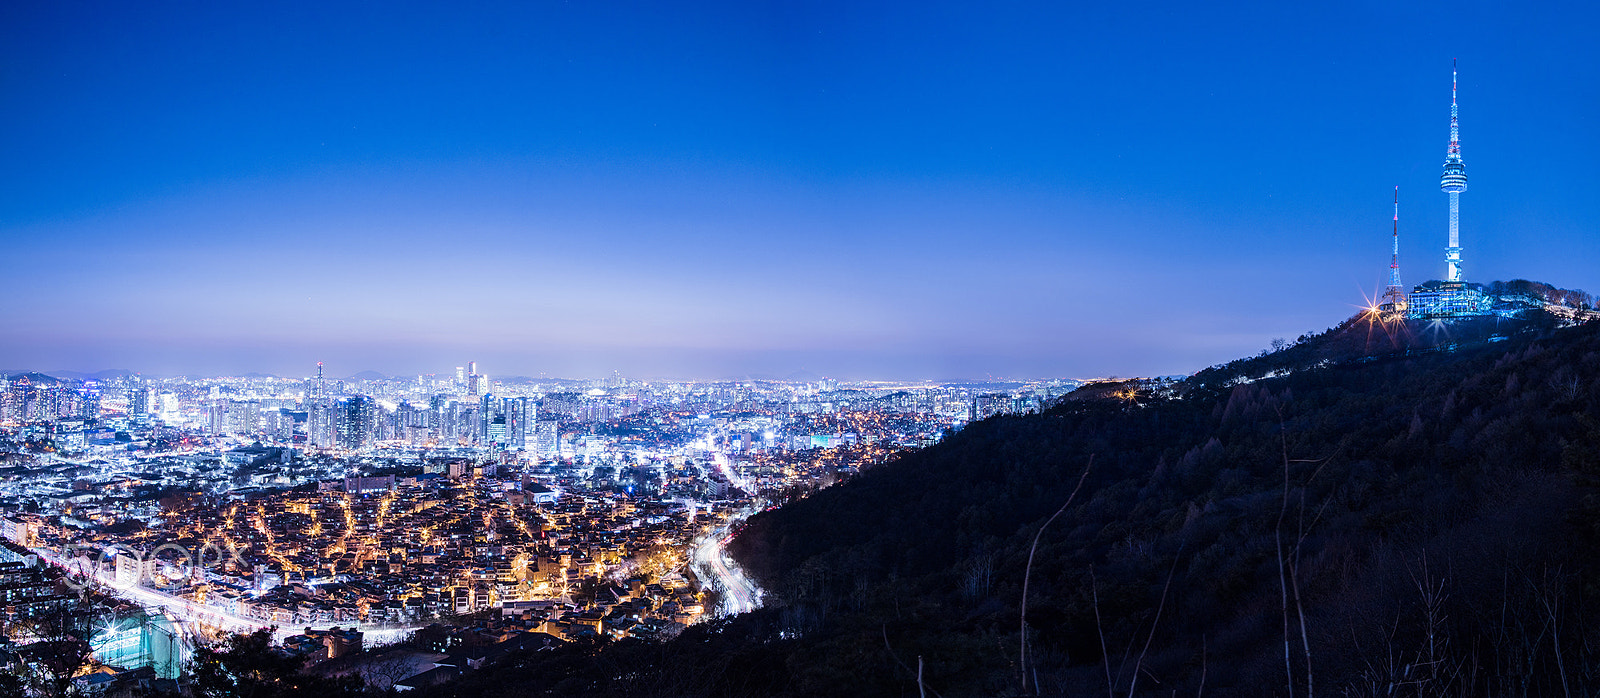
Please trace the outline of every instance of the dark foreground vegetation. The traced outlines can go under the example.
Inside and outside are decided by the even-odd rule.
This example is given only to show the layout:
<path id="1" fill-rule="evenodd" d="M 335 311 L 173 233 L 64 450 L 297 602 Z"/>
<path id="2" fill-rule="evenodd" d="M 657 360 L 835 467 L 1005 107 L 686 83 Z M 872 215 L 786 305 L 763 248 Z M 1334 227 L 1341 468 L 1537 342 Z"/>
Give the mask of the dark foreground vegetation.
<path id="1" fill-rule="evenodd" d="M 1600 325 L 1555 330 L 1552 321 L 1385 328 L 1357 320 L 1266 355 L 1214 368 L 1175 386 L 1095 385 L 1043 415 L 987 419 L 942 444 L 753 521 L 737 545 L 740 559 L 775 593 L 779 628 L 803 639 L 787 668 L 799 695 L 818 685 L 852 686 L 855 695 L 914 695 L 916 658 L 922 658 L 923 686 L 944 695 L 1197 695 L 1202 691 L 1242 695 L 1594 695 L 1600 681 Z M 1025 656 L 1019 614 L 1025 577 L 1028 588 Z M 1061 511 L 1087 467 L 1083 489 Z M 1029 548 L 1038 533 L 1038 547 L 1028 575 Z"/>
<path id="2" fill-rule="evenodd" d="M 769 592 L 766 609 L 691 628 L 668 643 L 628 641 L 511 654 L 418 696 L 905 696 L 1108 695 L 1575 696 L 1600 692 L 1600 323 L 1558 330 L 1553 318 L 1434 327 L 1372 325 L 1360 319 L 1177 383 L 1129 382 L 1087 386 L 1045 413 L 976 422 L 943 442 L 749 521 L 733 552 Z M 301 683 L 255 694 L 316 694 L 318 685 Z"/>

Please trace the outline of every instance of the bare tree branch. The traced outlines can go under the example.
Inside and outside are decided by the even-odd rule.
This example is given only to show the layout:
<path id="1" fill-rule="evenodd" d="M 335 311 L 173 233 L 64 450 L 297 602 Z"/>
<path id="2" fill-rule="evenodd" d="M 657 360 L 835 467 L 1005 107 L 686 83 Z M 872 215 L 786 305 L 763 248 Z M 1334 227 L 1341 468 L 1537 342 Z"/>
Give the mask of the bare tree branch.
<path id="1" fill-rule="evenodd" d="M 1026 693 L 1028 685 L 1027 636 L 1026 610 L 1032 566 L 1040 537 L 1044 531 L 1074 500 L 1092 468 L 1094 456 L 1090 455 L 1089 461 L 1076 486 L 1062 506 L 1044 523 L 1036 533 L 1032 542 L 1025 572 L 1019 616 L 1020 630 L 1020 643 L 1019 664 L 1021 676 L 1022 692 Z M 1035 684 L 1035 693 L 1039 691 Z"/>
<path id="2" fill-rule="evenodd" d="M 1155 616 L 1152 622 L 1152 626 L 1134 668 L 1133 676 L 1130 682 L 1129 698 L 1133 698 L 1138 678 L 1138 674 L 1142 667 L 1142 662 L 1146 655 L 1158 627 L 1173 576 L 1182 552 L 1181 544 L 1175 556 L 1166 579 Z"/>
<path id="3" fill-rule="evenodd" d="M 1091 591 L 1096 622 L 1097 633 L 1102 651 L 1102 661 L 1107 683 L 1108 698 L 1114 698 L 1114 688 L 1109 667 L 1109 660 L 1098 603 L 1097 582 L 1092 564 L 1090 568 L 1091 584 Z"/>

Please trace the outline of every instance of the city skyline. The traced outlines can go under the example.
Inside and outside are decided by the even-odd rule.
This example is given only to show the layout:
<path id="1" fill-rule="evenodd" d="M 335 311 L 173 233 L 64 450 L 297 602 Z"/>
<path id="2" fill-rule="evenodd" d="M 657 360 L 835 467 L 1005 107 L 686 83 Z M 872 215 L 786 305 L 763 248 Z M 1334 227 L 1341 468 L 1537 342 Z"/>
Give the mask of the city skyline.
<path id="1" fill-rule="evenodd" d="M 1461 8 L 1444 34 L 1442 9 L 1298 8 L 1121 12 L 1112 9 L 792 8 L 703 5 L 681 14 L 499 5 L 465 13 L 188 9 L 29 7 L 8 10 L 1 76 L 17 107 L 0 116 L 0 240 L 10 253 L 0 365 L 13 369 L 299 376 L 318 360 L 346 375 L 439 373 L 473 356 L 499 375 L 716 379 L 747 375 L 940 380 L 1182 374 L 1338 323 L 1383 287 L 1394 185 L 1410 191 L 1400 253 L 1407 280 L 1442 279 L 1447 207 L 1436 187 L 1451 58 L 1458 58 L 1474 193 L 1462 215 L 1472 281 L 1527 278 L 1575 289 L 1599 287 L 1589 260 L 1600 250 L 1586 203 L 1598 183 L 1580 147 L 1599 101 L 1595 65 L 1574 60 L 1596 23 L 1593 8 Z"/>

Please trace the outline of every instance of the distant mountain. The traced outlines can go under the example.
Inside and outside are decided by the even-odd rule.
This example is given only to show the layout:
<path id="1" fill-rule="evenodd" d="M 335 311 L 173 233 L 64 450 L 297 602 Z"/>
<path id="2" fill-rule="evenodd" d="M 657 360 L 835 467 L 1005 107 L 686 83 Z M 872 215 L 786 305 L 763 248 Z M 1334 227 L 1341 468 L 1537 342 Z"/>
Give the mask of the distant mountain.
<path id="1" fill-rule="evenodd" d="M 719 377 L 712 381 L 716 383 L 757 382 L 767 382 L 779 380 L 774 374 L 756 373 L 746 373 L 748 374 L 728 375 Z"/>
<path id="2" fill-rule="evenodd" d="M 63 370 L 44 371 L 46 374 L 57 377 L 81 381 L 91 380 L 102 381 L 134 375 L 136 372 L 124 369 L 108 369 L 91 373 Z"/>
<path id="3" fill-rule="evenodd" d="M 785 377 L 784 381 L 795 382 L 804 382 L 808 383 L 823 380 L 824 377 L 805 369 L 801 369 L 794 372 Z"/>
<path id="4" fill-rule="evenodd" d="M 958 387 L 976 391 L 991 392 L 1003 392 L 1019 388 L 1027 384 L 1019 381 L 1010 381 L 994 379 L 979 381 L 946 381 L 945 386 Z"/>
<path id="5" fill-rule="evenodd" d="M 494 381 L 508 385 L 533 385 L 538 384 L 551 385 L 574 386 L 586 384 L 587 380 L 547 377 L 531 377 L 518 375 L 518 376 L 493 377 Z"/>
<path id="6" fill-rule="evenodd" d="M 18 371 L 4 374 L 7 379 L 14 382 L 25 379 L 29 383 L 35 385 L 55 385 L 67 382 L 74 379 L 67 379 L 49 375 L 40 372 L 30 371 Z"/>
<path id="7" fill-rule="evenodd" d="M 388 379 L 388 376 L 371 370 L 364 370 L 349 377 L 347 380 L 358 381 L 376 381 Z"/>
<path id="8" fill-rule="evenodd" d="M 0 376 L 14 377 L 26 375 L 30 377 L 30 381 L 38 383 L 41 376 L 52 382 L 74 381 L 79 382 L 91 380 L 102 381 L 133 375 L 138 375 L 136 372 L 124 369 L 109 369 L 90 373 L 67 370 L 36 371 L 24 369 L 14 369 L 12 370 L 0 370 Z"/>

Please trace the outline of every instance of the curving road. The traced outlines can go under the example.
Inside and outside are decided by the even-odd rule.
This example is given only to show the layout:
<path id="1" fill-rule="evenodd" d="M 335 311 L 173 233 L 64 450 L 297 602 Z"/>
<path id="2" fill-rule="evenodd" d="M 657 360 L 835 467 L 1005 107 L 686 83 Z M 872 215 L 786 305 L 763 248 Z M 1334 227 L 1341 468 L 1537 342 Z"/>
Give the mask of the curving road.
<path id="1" fill-rule="evenodd" d="M 75 578 L 92 578 L 104 593 L 136 602 L 149 609 L 161 608 L 181 623 L 208 626 L 232 632 L 248 633 L 257 630 L 276 627 L 276 624 L 257 619 L 243 617 L 146 587 L 117 583 L 114 570 L 103 568 L 90 572 L 72 564 L 64 564 L 60 557 L 47 549 L 33 549 L 41 558 Z M 360 624 L 355 628 L 365 633 L 372 644 L 385 644 L 384 639 L 390 642 L 417 628 L 413 627 L 395 628 Z M 298 634 L 302 628 L 277 627 L 276 639 L 281 641 L 285 636 Z"/>
<path id="2" fill-rule="evenodd" d="M 730 527 L 756 511 L 752 508 L 742 512 L 715 529 L 698 544 L 693 553 L 693 563 L 697 574 L 721 593 L 721 602 L 714 614 L 722 616 L 748 612 L 760 607 L 762 593 L 758 586 L 746 576 L 740 568 L 728 558 L 724 550 Z"/>
<path id="3" fill-rule="evenodd" d="M 114 570 L 102 567 L 98 569 L 86 569 L 69 561 L 65 561 L 48 549 L 33 549 L 43 560 L 67 573 L 71 578 L 91 580 L 103 593 L 136 602 L 149 609 L 162 608 L 181 623 L 191 623 L 210 626 L 234 632 L 249 632 L 271 626 L 258 620 L 245 618 L 146 587 L 125 585 L 117 582 Z"/>

